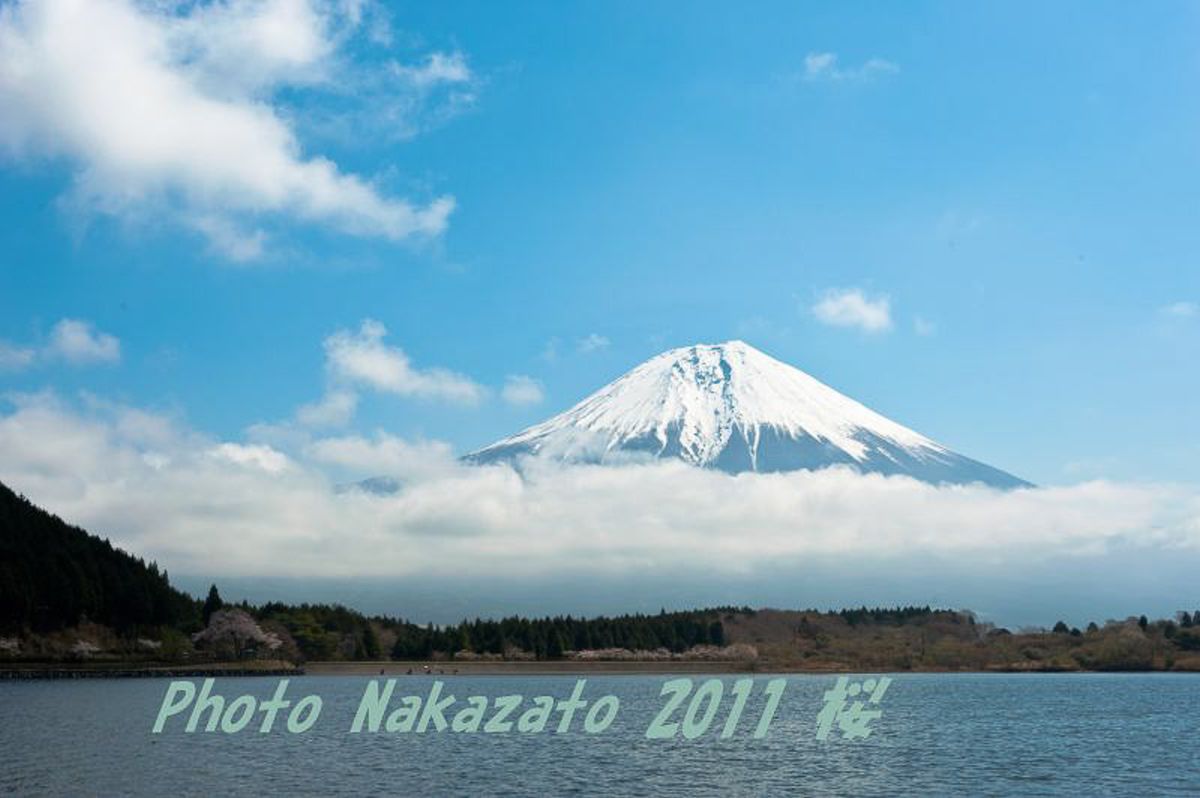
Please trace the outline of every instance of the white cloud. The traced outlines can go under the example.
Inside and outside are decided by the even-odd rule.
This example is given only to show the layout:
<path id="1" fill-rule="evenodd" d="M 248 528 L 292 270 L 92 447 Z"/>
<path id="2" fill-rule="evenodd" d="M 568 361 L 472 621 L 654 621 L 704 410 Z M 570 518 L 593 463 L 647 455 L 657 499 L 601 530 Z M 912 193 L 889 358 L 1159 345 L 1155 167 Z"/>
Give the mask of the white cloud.
<path id="1" fill-rule="evenodd" d="M 342 22 L 355 25 L 353 18 L 339 19 L 336 6 L 309 0 L 225 0 L 221 2 L 203 2 L 194 4 L 188 13 L 154 21 L 162 23 L 169 43 L 186 53 L 186 63 L 201 87 L 216 94 L 264 92 L 279 84 L 311 84 L 327 79 L 328 61 L 337 53 L 337 26 Z"/>
<path id="2" fill-rule="evenodd" d="M 434 441 L 409 442 L 379 430 L 373 437 L 351 436 L 319 439 L 305 447 L 305 455 L 316 463 L 338 467 L 357 477 L 383 476 L 404 479 L 443 473 L 453 470 L 455 462 L 451 447 L 444 442 Z"/>
<path id="3" fill-rule="evenodd" d="M 99 363 L 112 363 L 120 361 L 120 342 L 116 337 L 96 330 L 89 322 L 75 319 L 63 319 L 58 322 L 52 330 L 49 341 L 43 352 L 46 357 L 60 358 L 74 364 Z"/>
<path id="4" fill-rule="evenodd" d="M 592 333 L 578 341 L 577 346 L 578 352 L 586 354 L 596 352 L 608 348 L 612 342 L 606 337 L 596 333 Z"/>
<path id="5" fill-rule="evenodd" d="M 423 205 L 387 195 L 364 178 L 343 172 L 330 159 L 306 153 L 293 129 L 294 114 L 276 98 L 281 89 L 292 87 L 336 88 L 353 82 L 354 61 L 342 48 L 356 17 L 342 4 L 303 0 L 233 0 L 187 4 L 134 2 L 130 0 L 21 0 L 0 7 L 0 147 L 16 158 L 58 157 L 75 172 L 69 204 L 82 210 L 136 220 L 160 215 L 204 234 L 214 247 L 233 259 L 251 259 L 261 254 L 266 234 L 261 225 L 280 220 L 319 223 L 348 234 L 396 240 L 443 232 L 455 201 L 444 195 Z M 452 76 L 457 64 L 431 59 L 420 74 Z"/>
<path id="6" fill-rule="evenodd" d="M 240 466 L 254 468 L 273 475 L 281 472 L 289 466 L 290 462 L 287 456 L 267 445 L 257 444 L 242 444 L 225 442 L 214 447 L 208 452 L 211 457 Z"/>
<path id="7" fill-rule="evenodd" d="M 0 371 L 15 371 L 25 369 L 39 362 L 63 361 L 72 365 L 81 365 L 119 362 L 121 354 L 120 341 L 115 336 L 99 331 L 89 321 L 64 318 L 55 324 L 43 346 L 21 345 L 0 341 Z"/>
<path id="8" fill-rule="evenodd" d="M 329 390 L 320 401 L 302 406 L 296 411 L 296 420 L 303 425 L 313 427 L 333 427 L 344 426 L 352 420 L 358 406 L 358 395 L 351 390 Z"/>
<path id="9" fill-rule="evenodd" d="M 311 118 L 305 120 L 305 127 L 342 141 L 357 141 L 367 136 L 380 140 L 406 140 L 437 127 L 475 107 L 484 80 L 472 70 L 463 52 L 433 52 L 417 63 L 388 62 L 383 67 L 343 86 L 343 98 L 357 100 L 357 108 L 349 110 L 338 108 L 331 113 L 320 109 L 314 109 Z"/>
<path id="10" fill-rule="evenodd" d="M 561 341 L 556 337 L 552 337 L 545 344 L 540 354 L 540 358 L 547 363 L 556 363 L 560 356 L 559 349 Z"/>
<path id="11" fill-rule="evenodd" d="M 1179 301 L 1165 306 L 1160 309 L 1160 313 L 1168 317 L 1184 319 L 1193 318 L 1200 316 L 1200 304 L 1189 301 Z"/>
<path id="12" fill-rule="evenodd" d="M 256 260 L 263 256 L 267 239 L 266 233 L 261 230 L 245 230 L 226 217 L 210 213 L 199 212 L 182 220 L 184 224 L 205 236 L 212 251 L 237 263 L 243 263 Z"/>
<path id="13" fill-rule="evenodd" d="M 890 307 L 890 300 L 886 295 L 870 299 L 858 288 L 831 289 L 812 307 L 812 311 L 818 320 L 829 325 L 843 327 L 855 327 L 867 333 L 876 333 L 890 330 L 892 326 Z"/>
<path id="14" fill-rule="evenodd" d="M 437 52 L 429 55 L 424 63 L 414 66 L 407 66 L 396 63 L 392 65 L 393 73 L 419 88 L 426 88 L 439 84 L 457 84 L 468 83 L 474 79 L 463 53 L 457 52 L 448 54 Z"/>
<path id="15" fill-rule="evenodd" d="M 531 377 L 523 375 L 509 375 L 501 391 L 501 398 L 510 405 L 519 406 L 529 406 L 539 404 L 544 400 L 544 389 L 539 381 Z"/>
<path id="16" fill-rule="evenodd" d="M 438 399 L 464 405 L 477 405 L 490 395 L 489 389 L 466 376 L 441 368 L 419 369 L 413 366 L 406 352 L 383 342 L 388 330 L 380 322 L 366 318 L 357 330 L 339 329 L 324 339 L 326 382 L 325 394 L 319 400 L 299 406 L 290 420 L 253 424 L 248 431 L 256 440 L 275 444 L 304 445 L 310 443 L 313 430 L 347 426 L 354 418 L 360 402 L 360 387 L 402 396 L 426 399 Z M 501 399 L 515 406 L 533 405 L 543 401 L 544 395 L 540 382 L 526 375 L 509 375 L 500 391 Z"/>
<path id="17" fill-rule="evenodd" d="M 1055 557 L 1098 556 L 1110 551 L 1195 550 L 1200 544 L 1200 496 L 1182 487 L 1087 482 L 1076 486 L 998 491 L 977 486 L 936 487 L 901 477 L 863 476 L 847 470 L 733 476 L 690 467 L 675 461 L 615 467 L 561 466 L 531 460 L 521 476 L 508 466 L 472 467 L 457 463 L 445 443 L 404 441 L 384 434 L 320 439 L 290 458 L 272 447 L 212 439 L 169 420 L 122 422 L 130 413 L 98 404 L 78 410 L 48 395 L 17 397 L 15 407 L 0 414 L 0 480 L 42 505 L 178 572 L 254 576 L 389 578 L 441 574 L 462 580 L 487 574 L 554 575 L 569 569 L 588 574 L 673 574 L 695 568 L 727 573 L 749 573 L 824 556 L 839 558 L 851 576 L 866 558 L 921 558 L 947 573 L 987 563 L 998 575 Z M 407 480 L 394 496 L 341 491 L 322 468 L 332 464 L 340 471 L 365 476 L 393 473 Z"/>
<path id="18" fill-rule="evenodd" d="M 900 70 L 897 64 L 875 56 L 857 67 L 839 67 L 838 56 L 831 52 L 809 52 L 805 58 L 804 67 L 804 78 L 809 81 L 863 81 L 880 75 L 896 73 Z"/>
<path id="19" fill-rule="evenodd" d="M 484 398 L 487 390 L 467 377 L 445 369 L 436 368 L 420 370 L 414 367 L 405 353 L 397 347 L 389 346 L 382 341 L 387 332 L 383 324 L 370 319 L 363 321 L 358 331 L 339 330 L 324 341 L 328 371 L 336 379 L 352 385 L 362 385 L 373 389 L 398 395 L 432 399 L 441 399 L 462 404 L 477 404 Z"/>
<path id="20" fill-rule="evenodd" d="M 0 341 L 0 371 L 19 371 L 32 365 L 36 356 L 36 351 L 31 348 L 19 346 L 5 341 Z"/>
<path id="21" fill-rule="evenodd" d="M 925 337 L 931 336 L 935 334 L 937 330 L 936 325 L 923 317 L 918 315 L 913 320 L 914 331 L 917 335 Z"/>

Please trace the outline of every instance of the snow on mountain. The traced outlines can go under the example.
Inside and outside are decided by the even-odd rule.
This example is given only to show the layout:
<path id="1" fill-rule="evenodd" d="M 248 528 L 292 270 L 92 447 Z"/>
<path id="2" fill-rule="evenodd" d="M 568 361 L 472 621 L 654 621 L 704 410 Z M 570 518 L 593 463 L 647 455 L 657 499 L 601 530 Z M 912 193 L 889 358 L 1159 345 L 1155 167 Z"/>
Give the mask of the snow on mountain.
<path id="1" fill-rule="evenodd" d="M 981 483 L 1006 488 L 1028 485 L 1017 477 L 958 454 L 924 436 L 882 416 L 806 374 L 738 340 L 722 344 L 690 346 L 671 350 L 648 360 L 563 413 L 466 456 L 466 460 L 477 463 L 512 461 L 523 455 L 539 454 L 574 462 L 611 463 L 646 458 L 676 457 L 694 465 L 730 472 L 814 469 L 841 464 L 866 472 L 907 475 L 932 483 Z"/>

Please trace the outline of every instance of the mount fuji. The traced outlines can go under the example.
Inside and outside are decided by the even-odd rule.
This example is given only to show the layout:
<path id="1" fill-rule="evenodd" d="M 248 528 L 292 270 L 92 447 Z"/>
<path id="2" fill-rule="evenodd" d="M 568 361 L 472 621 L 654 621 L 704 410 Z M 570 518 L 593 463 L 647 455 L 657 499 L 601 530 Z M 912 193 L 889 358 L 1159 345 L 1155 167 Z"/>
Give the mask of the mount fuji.
<path id="1" fill-rule="evenodd" d="M 775 359 L 739 340 L 721 344 L 689 346 L 671 350 L 648 360 L 559 415 L 467 455 L 464 460 L 479 464 L 509 461 L 535 454 L 570 462 L 613 463 L 655 458 L 677 458 L 693 465 L 732 473 L 789 471 L 843 465 L 865 472 L 909 476 L 929 483 L 979 483 L 1000 488 L 1024 487 L 1030 484 L 1003 471 L 964 456 L 865 407 L 800 370 Z"/>

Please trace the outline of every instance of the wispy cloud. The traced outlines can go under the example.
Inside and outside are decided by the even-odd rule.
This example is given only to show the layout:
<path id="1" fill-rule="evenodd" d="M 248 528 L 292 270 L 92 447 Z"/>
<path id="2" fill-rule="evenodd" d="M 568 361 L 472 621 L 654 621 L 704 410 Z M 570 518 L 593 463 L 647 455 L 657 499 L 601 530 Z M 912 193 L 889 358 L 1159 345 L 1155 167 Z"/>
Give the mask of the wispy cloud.
<path id="1" fill-rule="evenodd" d="M 17 371 L 22 370 L 32 365 L 36 357 L 36 351 L 31 348 L 17 345 L 0 340 L 0 371 Z"/>
<path id="2" fill-rule="evenodd" d="M 543 387 L 539 381 L 529 376 L 521 375 L 509 375 L 501 391 L 501 398 L 510 405 L 517 406 L 529 406 L 539 404 L 545 399 Z"/>
<path id="3" fill-rule="evenodd" d="M 926 337 L 934 335 L 937 330 L 936 324 L 919 315 L 914 317 L 913 322 L 914 332 L 919 336 Z"/>
<path id="4" fill-rule="evenodd" d="M 885 59 L 874 57 L 857 66 L 847 67 L 840 66 L 837 54 L 830 52 L 810 52 L 805 56 L 803 76 L 805 80 L 814 82 L 821 81 L 862 81 L 888 74 L 893 74 L 899 71 L 899 65 Z"/>
<path id="5" fill-rule="evenodd" d="M 417 369 L 401 348 L 387 345 L 383 340 L 387 333 L 386 328 L 378 321 L 368 319 L 363 321 L 357 331 L 339 330 L 327 338 L 324 343 L 327 369 L 335 381 L 350 386 L 362 386 L 383 392 L 412 397 L 444 400 L 462 404 L 477 404 L 485 397 L 486 390 L 468 377 L 442 368 Z"/>
<path id="6" fill-rule="evenodd" d="M 551 337 L 545 344 L 539 356 L 544 361 L 552 364 L 557 362 L 560 355 L 559 351 L 560 343 L 560 339 L 556 337 Z"/>
<path id="7" fill-rule="evenodd" d="M 473 75 L 462 52 L 446 53 L 437 52 L 428 55 L 424 62 L 414 65 L 405 65 L 394 62 L 391 67 L 393 74 L 418 88 L 425 89 L 441 84 L 467 84 L 473 79 Z"/>
<path id="8" fill-rule="evenodd" d="M 347 425 L 353 418 L 358 405 L 358 395 L 354 391 L 346 389 L 331 389 L 319 401 L 301 406 L 296 412 L 296 419 L 300 424 L 310 427 L 337 427 Z"/>
<path id="9" fill-rule="evenodd" d="M 413 62 L 390 60 L 381 68 L 338 81 L 342 97 L 336 108 L 312 108 L 310 118 L 303 120 L 304 127 L 340 141 L 360 141 L 364 135 L 386 141 L 407 140 L 438 127 L 474 108 L 486 80 L 471 67 L 465 54 L 460 51 L 431 53 Z"/>
<path id="10" fill-rule="evenodd" d="M 886 296 L 871 298 L 858 288 L 829 289 L 812 307 L 813 314 L 821 322 L 831 326 L 856 328 L 867 333 L 875 333 L 886 332 L 892 328 L 890 298 Z"/>
<path id="11" fill-rule="evenodd" d="M 577 350 L 581 353 L 585 354 L 592 353 L 608 348 L 612 342 L 607 337 L 596 333 L 592 333 L 577 341 Z"/>
<path id="12" fill-rule="evenodd" d="M 1200 304 L 1190 301 L 1178 301 L 1162 307 L 1159 312 L 1164 316 L 1171 318 L 1184 319 L 1188 319 L 1200 317 Z"/>
<path id="13" fill-rule="evenodd" d="M 0 7 L 0 148 L 19 159 L 61 158 L 75 173 L 68 204 L 83 211 L 130 219 L 165 218 L 199 232 L 229 259 L 246 260 L 262 255 L 266 233 L 261 225 L 281 221 L 317 223 L 351 235 L 397 240 L 444 231 L 455 199 L 446 195 L 421 203 L 387 195 L 371 181 L 343 171 L 330 159 L 306 153 L 294 130 L 294 114 L 276 98 L 282 89 L 335 87 L 358 67 L 346 43 L 361 17 L 349 4 L 303 0 L 149 3 L 120 0 L 21 0 Z M 431 55 L 426 63 L 393 80 L 412 91 L 461 78 L 466 68 L 461 56 Z"/>

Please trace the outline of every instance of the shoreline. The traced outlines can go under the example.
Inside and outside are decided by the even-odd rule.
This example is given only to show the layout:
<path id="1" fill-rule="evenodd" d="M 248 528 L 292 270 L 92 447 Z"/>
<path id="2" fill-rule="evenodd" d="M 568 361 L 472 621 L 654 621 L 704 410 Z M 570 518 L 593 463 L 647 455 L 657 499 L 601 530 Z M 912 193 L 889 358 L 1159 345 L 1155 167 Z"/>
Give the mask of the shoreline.
<path id="1" fill-rule="evenodd" d="M 294 666 L 277 662 L 253 663 L 216 663 L 197 667 L 162 665 L 140 667 L 129 663 L 82 664 L 71 666 L 60 663 L 31 663 L 18 667 L 0 667 L 0 681 L 65 680 L 104 678 L 165 678 L 178 679 L 201 678 L 325 676 L 369 677 L 436 676 L 488 676 L 687 675 L 742 674 L 755 675 L 815 675 L 885 673 L 892 675 L 915 674 L 1032 674 L 1199 673 L 1192 670 L 1143 669 L 1139 670 L 1106 670 L 1003 668 L 977 669 L 923 668 L 901 670 L 865 668 L 853 665 L 834 665 L 815 667 L 783 662 L 733 660 L 679 661 L 604 661 L 316 661 Z"/>
<path id="2" fill-rule="evenodd" d="M 814 667 L 785 662 L 733 660 L 675 661 L 646 661 L 620 660 L 604 661 L 537 661 L 317 661 L 305 663 L 306 674 L 314 676 L 395 676 L 549 675 L 678 675 L 701 674 L 823 675 L 840 674 L 1019 674 L 1186 673 L 1200 673 L 1192 670 L 1143 669 L 1139 670 L 1115 670 L 996 668 L 983 669 L 919 668 L 900 670 L 885 668 L 865 668 L 860 665 L 836 664 Z"/>
<path id="3" fill-rule="evenodd" d="M 611 660 L 607 661 L 547 660 L 535 661 L 472 660 L 460 661 L 447 660 L 443 661 L 341 661 L 309 662 L 304 665 L 308 675 L 333 676 L 339 675 L 376 676 L 433 675 L 437 676 L 500 675 L 569 675 L 593 673 L 650 675 L 657 674 L 688 674 L 773 672 L 755 667 L 764 664 L 748 661 L 661 661 Z"/>
<path id="4" fill-rule="evenodd" d="M 174 679 L 232 677 L 269 676 L 281 677 L 305 675 L 304 667 L 269 661 L 257 663 L 214 663 L 204 666 L 168 665 L 146 665 L 130 663 L 106 663 L 69 665 L 61 663 L 25 663 L 16 667 L 0 666 L 0 681 L 69 680 L 110 678 L 115 679 L 154 678 L 170 678 Z"/>

